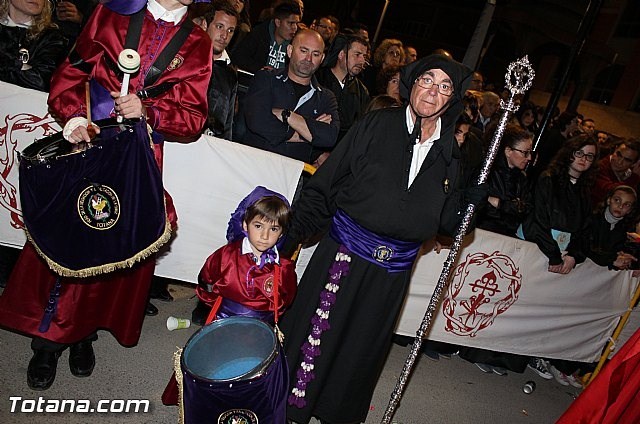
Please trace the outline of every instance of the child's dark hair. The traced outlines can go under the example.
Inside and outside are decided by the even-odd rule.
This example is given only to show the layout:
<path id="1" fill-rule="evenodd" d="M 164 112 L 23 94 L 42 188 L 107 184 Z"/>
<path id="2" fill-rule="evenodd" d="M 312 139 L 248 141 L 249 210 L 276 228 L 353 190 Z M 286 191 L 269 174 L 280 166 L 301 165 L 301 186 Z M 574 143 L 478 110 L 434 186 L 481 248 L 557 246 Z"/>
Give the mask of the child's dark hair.
<path id="1" fill-rule="evenodd" d="M 244 222 L 249 223 L 256 217 L 263 218 L 270 222 L 276 223 L 282 227 L 283 233 L 286 233 L 290 225 L 291 219 L 291 209 L 284 201 L 276 196 L 265 196 L 247 208 L 244 217 Z"/>

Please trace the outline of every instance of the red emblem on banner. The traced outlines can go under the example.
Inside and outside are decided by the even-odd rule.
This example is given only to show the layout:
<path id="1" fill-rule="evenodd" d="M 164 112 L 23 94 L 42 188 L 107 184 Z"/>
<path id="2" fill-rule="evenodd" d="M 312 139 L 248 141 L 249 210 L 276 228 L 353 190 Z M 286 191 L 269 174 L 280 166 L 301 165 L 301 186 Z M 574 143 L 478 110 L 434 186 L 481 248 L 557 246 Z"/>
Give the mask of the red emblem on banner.
<path id="1" fill-rule="evenodd" d="M 22 214 L 18 204 L 16 183 L 18 179 L 17 153 L 18 147 L 23 148 L 36 140 L 57 132 L 54 127 L 56 121 L 48 114 L 43 118 L 27 113 L 22 113 L 12 116 L 8 115 L 4 117 L 4 126 L 0 127 L 0 207 L 8 210 L 11 218 L 11 226 L 18 229 L 23 228 Z"/>
<path id="2" fill-rule="evenodd" d="M 463 263 L 457 266 L 446 297 L 443 302 L 443 313 L 447 322 L 445 330 L 457 335 L 475 337 L 479 331 L 493 324 L 496 317 L 504 312 L 517 300 L 522 281 L 522 277 L 513 260 L 508 256 L 496 251 L 489 255 L 480 252 L 467 255 Z"/>

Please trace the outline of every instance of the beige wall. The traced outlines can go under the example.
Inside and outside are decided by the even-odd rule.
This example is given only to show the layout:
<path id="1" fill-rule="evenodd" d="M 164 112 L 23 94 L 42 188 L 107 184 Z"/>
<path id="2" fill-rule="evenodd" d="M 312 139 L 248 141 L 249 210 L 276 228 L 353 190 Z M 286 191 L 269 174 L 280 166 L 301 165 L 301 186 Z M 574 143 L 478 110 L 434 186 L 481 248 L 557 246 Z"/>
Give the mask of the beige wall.
<path id="1" fill-rule="evenodd" d="M 578 112 L 587 117 L 594 119 L 597 128 L 621 137 L 633 137 L 640 138 L 640 114 L 604 105 L 583 100 L 578 107 Z M 537 105 L 546 107 L 550 94 L 546 92 L 532 90 L 530 96 L 530 100 Z M 569 99 L 568 97 L 562 97 L 558 102 L 558 106 L 563 112 Z"/>

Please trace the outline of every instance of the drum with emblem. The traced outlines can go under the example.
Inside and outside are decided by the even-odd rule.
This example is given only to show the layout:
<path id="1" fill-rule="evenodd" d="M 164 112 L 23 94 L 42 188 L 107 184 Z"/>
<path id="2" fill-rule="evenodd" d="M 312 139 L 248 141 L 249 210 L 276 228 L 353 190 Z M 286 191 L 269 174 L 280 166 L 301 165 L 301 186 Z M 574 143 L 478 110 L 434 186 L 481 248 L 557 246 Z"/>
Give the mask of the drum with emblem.
<path id="1" fill-rule="evenodd" d="M 180 358 L 183 413 L 185 423 L 246 424 L 280 424 L 286 422 L 286 400 L 288 385 L 288 374 L 286 361 L 274 329 L 264 322 L 254 318 L 244 317 L 230 317 L 217 320 L 205 326 L 192 336 L 183 350 Z"/>
<path id="2" fill-rule="evenodd" d="M 167 221 L 161 173 L 156 163 L 146 123 L 142 120 L 117 123 L 114 118 L 96 122 L 102 130 L 92 142 L 78 145 L 69 143 L 58 133 L 35 142 L 20 152 L 19 181 L 21 203 L 27 237 L 52 270 L 61 275 L 71 277 L 87 277 L 131 266 L 157 251 L 170 237 L 170 228 Z"/>

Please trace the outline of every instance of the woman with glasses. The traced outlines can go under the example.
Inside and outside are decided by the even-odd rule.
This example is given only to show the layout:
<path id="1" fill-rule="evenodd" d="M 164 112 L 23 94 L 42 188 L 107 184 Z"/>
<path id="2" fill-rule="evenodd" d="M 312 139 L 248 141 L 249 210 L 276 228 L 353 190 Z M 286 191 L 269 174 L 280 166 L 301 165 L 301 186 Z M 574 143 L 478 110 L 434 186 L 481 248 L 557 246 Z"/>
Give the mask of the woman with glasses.
<path id="1" fill-rule="evenodd" d="M 507 236 L 515 237 L 517 229 L 533 208 L 533 194 L 525 170 L 532 158 L 532 134 L 516 125 L 510 124 L 506 128 L 503 135 L 501 147 L 489 177 L 489 194 L 488 203 L 479 211 L 477 219 L 477 227 Z"/>
<path id="2" fill-rule="evenodd" d="M 592 212 L 591 197 L 591 190 L 597 174 L 598 143 L 594 136 L 581 135 L 568 140 L 559 151 L 549 166 L 539 177 L 535 188 L 533 212 L 526 218 L 522 226 L 524 238 L 537 244 L 539 248 L 548 259 L 548 272 L 567 274 L 578 264 L 584 261 L 586 257 L 585 247 L 588 238 L 590 217 Z M 555 378 L 561 385 L 568 386 L 581 387 L 581 383 L 573 375 L 580 366 L 571 361 L 555 360 L 547 361 L 541 358 L 531 358 L 528 366 L 541 377 L 547 379 Z"/>
<path id="3" fill-rule="evenodd" d="M 592 210 L 590 192 L 597 174 L 598 143 L 594 136 L 582 135 L 568 140 L 558 153 L 548 168 L 539 177 L 536 185 L 533 211 L 523 223 L 523 233 L 525 239 L 536 243 L 542 252 L 549 259 L 548 272 L 567 274 L 579 263 L 584 261 L 585 255 L 582 249 L 582 241 L 586 235 L 588 220 Z"/>
<path id="4" fill-rule="evenodd" d="M 477 221 L 477 227 L 492 232 L 512 237 L 516 236 L 517 228 L 531 211 L 533 207 L 533 194 L 525 170 L 531 160 L 532 134 L 514 124 L 510 124 L 505 128 L 500 149 L 488 180 L 488 202 L 478 210 Z M 514 354 L 469 347 L 461 347 L 459 351 L 459 357 L 475 364 L 477 368 L 486 373 L 493 373 L 499 375 L 506 375 L 508 370 L 523 374 L 529 361 L 528 357 Z"/>

